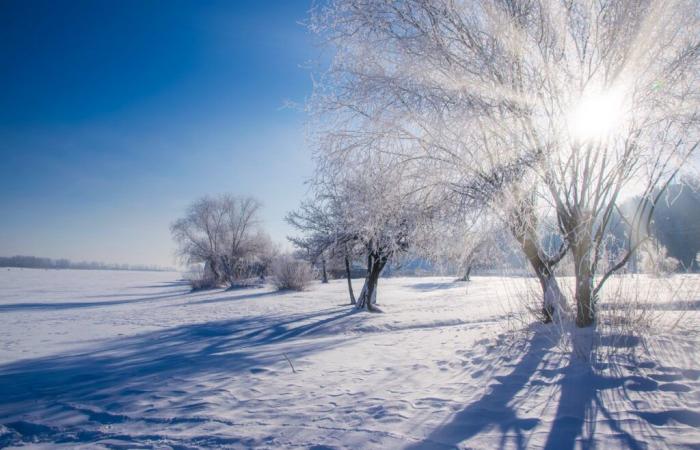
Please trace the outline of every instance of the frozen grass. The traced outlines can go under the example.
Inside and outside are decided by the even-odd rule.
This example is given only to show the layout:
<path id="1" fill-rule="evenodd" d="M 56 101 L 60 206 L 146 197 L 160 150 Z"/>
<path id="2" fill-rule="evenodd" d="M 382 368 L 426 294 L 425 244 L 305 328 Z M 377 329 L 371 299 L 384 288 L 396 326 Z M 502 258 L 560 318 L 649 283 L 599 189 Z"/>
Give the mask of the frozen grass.
<path id="1" fill-rule="evenodd" d="M 663 289 L 652 279 L 637 279 L 639 308 L 626 306 L 627 312 L 642 309 L 651 322 L 626 329 L 612 323 L 598 330 L 558 330 L 553 326 L 533 325 L 521 300 L 532 286 L 532 279 L 477 277 L 470 283 L 453 282 L 451 278 L 381 279 L 378 299 L 384 314 L 356 312 L 350 308 L 344 280 L 313 284 L 307 292 L 280 292 L 267 288 L 191 292 L 175 273 L 9 270 L 0 273 L 0 447 L 27 444 L 50 447 L 169 448 L 455 448 L 693 448 L 700 440 L 700 370 L 698 356 L 696 277 L 686 276 L 669 280 L 676 289 Z M 603 301 L 602 315 L 619 311 L 612 298 Z M 629 286 L 617 292 L 635 292 Z"/>

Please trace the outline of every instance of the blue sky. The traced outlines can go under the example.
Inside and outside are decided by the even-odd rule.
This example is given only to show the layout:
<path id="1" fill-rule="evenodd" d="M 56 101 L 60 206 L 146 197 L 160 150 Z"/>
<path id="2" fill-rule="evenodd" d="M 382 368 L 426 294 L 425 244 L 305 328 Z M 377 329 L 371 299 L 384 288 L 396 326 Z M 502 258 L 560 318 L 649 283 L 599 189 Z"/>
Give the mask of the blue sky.
<path id="1" fill-rule="evenodd" d="M 311 174 L 312 164 L 304 140 L 304 114 L 287 103 L 302 104 L 312 91 L 309 63 L 320 58 L 312 37 L 299 22 L 306 19 L 311 1 L 197 1 L 113 0 L 71 1 L 5 0 L 0 3 L 0 153 L 0 255 L 26 254 L 123 263 L 174 265 L 173 246 L 168 227 L 192 200 L 202 195 L 226 192 L 257 196 L 264 204 L 263 218 L 270 234 L 281 243 L 290 232 L 282 217 L 296 206 L 307 190 L 303 183 Z"/>

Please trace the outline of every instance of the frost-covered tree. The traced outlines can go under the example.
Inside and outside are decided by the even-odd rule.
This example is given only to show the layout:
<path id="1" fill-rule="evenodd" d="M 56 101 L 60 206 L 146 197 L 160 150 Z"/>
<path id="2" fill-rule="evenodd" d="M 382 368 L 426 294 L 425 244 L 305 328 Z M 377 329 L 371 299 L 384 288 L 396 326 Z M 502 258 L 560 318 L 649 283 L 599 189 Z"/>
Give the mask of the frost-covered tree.
<path id="1" fill-rule="evenodd" d="M 187 209 L 185 216 L 175 221 L 171 226 L 171 233 L 178 246 L 178 255 L 185 264 L 204 263 L 213 283 L 217 284 L 224 281 L 224 274 L 220 259 L 223 249 L 223 238 L 224 214 L 217 199 L 210 197 L 204 197 L 192 203 Z"/>
<path id="2" fill-rule="evenodd" d="M 357 304 L 352 287 L 350 263 L 353 258 L 355 248 L 358 244 L 358 236 L 349 225 L 349 211 L 342 206 L 343 198 L 335 186 L 328 190 L 317 187 L 316 191 L 311 198 L 303 201 L 298 209 L 288 214 L 285 220 L 302 234 L 288 238 L 296 247 L 302 251 L 314 265 L 321 259 L 323 274 L 323 279 L 326 279 L 326 259 L 342 257 L 344 261 L 351 305 Z"/>
<path id="3" fill-rule="evenodd" d="M 494 239 L 497 236 L 491 228 L 482 227 L 474 229 L 458 235 L 462 239 L 454 241 L 456 246 L 452 247 L 453 253 L 453 257 L 456 262 L 462 276 L 457 281 L 471 281 L 470 277 L 473 269 L 489 257 L 494 255 L 493 250 L 495 242 Z"/>
<path id="4" fill-rule="evenodd" d="M 375 310 L 379 277 L 388 262 L 409 248 L 412 236 L 417 226 L 429 213 L 430 209 L 422 194 L 416 191 L 404 175 L 403 166 L 388 154 L 358 148 L 356 152 L 338 152 L 335 146 L 320 147 L 317 152 L 317 171 L 315 179 L 315 189 L 334 206 L 328 210 L 333 224 L 333 239 L 335 251 L 343 251 L 347 257 L 346 268 L 349 277 L 350 255 L 361 255 L 366 259 L 367 271 L 362 289 L 355 304 L 358 309 Z"/>
<path id="5" fill-rule="evenodd" d="M 178 255 L 188 264 L 205 263 L 205 272 L 212 278 L 212 284 L 232 283 L 255 272 L 264 272 L 275 249 L 271 241 L 261 228 L 259 218 L 260 202 L 250 197 L 238 197 L 226 194 L 215 197 L 205 197 L 196 201 L 189 206 L 184 217 L 171 224 L 171 232 L 178 245 Z"/>
<path id="6" fill-rule="evenodd" d="M 292 236 L 287 239 L 304 254 L 305 258 L 313 265 L 321 264 L 322 278 L 323 283 L 328 283 L 327 266 L 327 257 L 338 245 L 342 245 L 344 235 L 341 224 L 334 220 L 338 217 L 329 209 L 329 199 L 315 198 L 316 199 L 303 201 L 298 209 L 287 214 L 286 218 L 287 222 L 301 232 L 301 236 Z"/>
<path id="7" fill-rule="evenodd" d="M 368 146 L 397 155 L 424 177 L 424 186 L 440 185 L 469 201 L 490 203 L 508 225 L 542 285 L 545 316 L 556 319 L 562 309 L 563 296 L 554 277 L 554 267 L 570 248 L 574 262 L 577 325 L 586 326 L 594 323 L 596 298 L 607 279 L 627 263 L 641 241 L 630 234 L 627 249 L 617 262 L 601 273 L 599 266 L 613 215 L 623 197 L 637 193 L 644 200 L 629 219 L 632 231 L 649 223 L 659 194 L 698 146 L 698 103 L 699 11 L 696 1 L 614 0 L 608 2 L 511 0 L 410 0 L 403 2 L 375 0 L 337 0 L 317 10 L 311 27 L 329 41 L 335 53 L 330 69 L 318 85 L 313 104 L 325 119 L 321 124 L 343 138 L 345 150 Z M 546 210 L 554 210 L 562 246 L 549 253 L 540 240 Z"/>
<path id="8" fill-rule="evenodd" d="M 229 195 L 223 195 L 218 200 L 223 215 L 222 240 L 222 251 L 220 256 L 221 266 L 227 282 L 233 284 L 238 280 L 249 277 L 255 273 L 263 255 L 268 254 L 272 251 L 272 244 L 268 235 L 262 230 L 259 216 L 261 204 L 258 200 L 251 197 L 240 197 Z"/>
<path id="9" fill-rule="evenodd" d="M 434 211 L 429 221 L 424 221 L 416 233 L 414 247 L 414 251 L 418 257 L 428 258 L 437 266 L 459 274 L 458 281 L 470 281 L 471 270 L 477 265 L 487 263 L 487 259 L 497 257 L 495 252 L 496 242 L 501 236 L 500 231 L 496 225 L 497 221 L 485 210 L 463 210 L 459 204 L 452 204 L 444 199 L 440 204 L 440 208 Z"/>

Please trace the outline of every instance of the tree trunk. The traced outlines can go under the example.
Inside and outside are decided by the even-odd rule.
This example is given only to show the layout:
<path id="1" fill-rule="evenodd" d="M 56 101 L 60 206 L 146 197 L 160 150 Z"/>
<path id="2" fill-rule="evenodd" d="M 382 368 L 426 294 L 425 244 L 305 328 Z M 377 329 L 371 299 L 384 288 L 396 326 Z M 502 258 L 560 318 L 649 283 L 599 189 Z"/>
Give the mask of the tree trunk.
<path id="1" fill-rule="evenodd" d="M 456 281 L 460 281 L 469 282 L 470 280 L 470 274 L 472 269 L 472 265 L 470 263 L 467 267 L 467 268 L 463 277 L 460 278 Z"/>
<path id="2" fill-rule="evenodd" d="M 322 265 L 322 283 L 328 283 L 328 279 L 326 267 L 326 259 L 324 258 L 323 257 L 321 261 Z"/>
<path id="3" fill-rule="evenodd" d="M 348 287 L 349 293 L 351 304 L 351 305 L 355 305 L 356 301 L 353 290 L 351 278 L 351 270 L 349 258 L 345 255 L 345 265 Z"/>
<path id="4" fill-rule="evenodd" d="M 587 327 L 593 324 L 595 320 L 595 299 L 592 294 L 593 290 L 593 276 L 591 268 L 591 258 L 592 244 L 589 239 L 581 239 L 573 248 L 574 259 L 575 263 L 575 297 L 577 309 L 576 312 L 576 325 L 579 327 Z"/>
<path id="5" fill-rule="evenodd" d="M 513 235 L 520 245 L 523 252 L 534 271 L 541 285 L 543 298 L 543 305 L 542 310 L 544 323 L 549 323 L 553 321 L 559 321 L 566 305 L 565 298 L 558 285 L 553 270 L 553 265 L 544 259 L 540 250 L 538 241 L 533 231 L 535 218 L 533 211 L 524 208 L 513 214 L 511 228 Z"/>
<path id="6" fill-rule="evenodd" d="M 564 308 L 565 299 L 552 270 L 541 258 L 528 258 L 528 259 L 535 272 L 542 289 L 543 297 L 543 306 L 542 311 L 544 323 L 549 323 L 553 321 L 559 321 Z"/>
<path id="7" fill-rule="evenodd" d="M 229 287 L 233 287 L 235 283 L 235 274 L 234 265 L 228 256 L 223 256 L 221 259 L 221 264 L 223 273 L 222 277 L 223 281 L 229 284 Z"/>
<path id="8" fill-rule="evenodd" d="M 376 302 L 378 279 L 387 261 L 387 257 L 382 255 L 379 253 L 371 253 L 368 258 L 368 271 L 363 288 L 355 306 L 359 309 L 365 309 L 369 311 L 375 310 L 373 306 Z"/>
<path id="9" fill-rule="evenodd" d="M 214 281 L 217 285 L 225 281 L 225 276 L 226 275 L 222 274 L 222 269 L 219 264 L 216 257 L 213 257 L 208 260 L 208 265 Z M 206 266 L 205 269 L 206 271 Z"/>

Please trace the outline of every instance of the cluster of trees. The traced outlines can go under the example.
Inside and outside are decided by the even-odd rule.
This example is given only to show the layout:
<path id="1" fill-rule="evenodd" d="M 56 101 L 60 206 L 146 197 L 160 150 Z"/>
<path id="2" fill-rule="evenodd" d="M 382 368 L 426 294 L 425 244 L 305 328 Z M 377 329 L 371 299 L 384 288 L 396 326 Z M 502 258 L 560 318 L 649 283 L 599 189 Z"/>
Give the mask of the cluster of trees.
<path id="1" fill-rule="evenodd" d="M 448 239 L 479 217 L 494 218 L 507 230 L 541 283 L 544 321 L 562 320 L 572 308 L 556 282 L 556 266 L 566 257 L 571 259 L 575 278 L 573 305 L 577 325 L 584 327 L 595 322 L 597 299 L 608 278 L 625 267 L 647 240 L 655 211 L 668 192 L 667 187 L 691 161 L 699 143 L 700 67 L 700 17 L 696 1 L 612 0 L 607 2 L 514 0 L 408 0 L 400 3 L 378 0 L 332 0 L 314 10 L 310 26 L 334 53 L 329 69 L 319 76 L 310 105 L 317 168 L 311 198 L 288 219 L 304 233 L 295 242 L 315 259 L 339 255 L 346 259 L 364 257 L 368 266 L 365 283 L 355 305 L 371 310 L 376 298 L 378 276 L 389 261 L 414 248 L 439 253 Z M 610 253 L 610 235 L 620 228 L 618 221 L 624 221 L 624 244 Z M 632 208 L 621 208 L 629 197 L 637 198 Z"/>
<path id="2" fill-rule="evenodd" d="M 173 269 L 156 266 L 144 265 L 115 264 L 99 262 L 89 262 L 85 261 L 79 262 L 73 262 L 67 259 L 55 259 L 31 256 L 16 255 L 9 257 L 0 257 L 0 267 L 34 268 L 51 269 L 70 269 L 93 270 L 120 270 L 143 271 L 165 271 Z"/>
<path id="3" fill-rule="evenodd" d="M 697 259 L 700 249 L 700 180 L 691 178 L 670 186 L 667 194 L 656 207 L 651 232 L 659 243 L 667 250 L 668 255 L 678 261 L 678 270 L 699 272 L 700 265 Z"/>
<path id="4" fill-rule="evenodd" d="M 232 286 L 241 281 L 253 277 L 264 277 L 269 270 L 276 251 L 272 241 L 262 228 L 260 218 L 261 202 L 251 197 L 239 197 L 225 194 L 215 197 L 205 197 L 196 201 L 189 206 L 184 217 L 177 220 L 171 225 L 171 233 L 178 246 L 178 255 L 184 264 L 204 264 L 204 280 L 200 280 L 199 287 L 210 287 L 228 284 Z"/>

